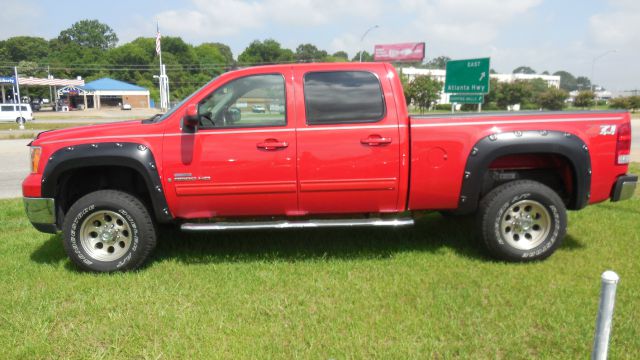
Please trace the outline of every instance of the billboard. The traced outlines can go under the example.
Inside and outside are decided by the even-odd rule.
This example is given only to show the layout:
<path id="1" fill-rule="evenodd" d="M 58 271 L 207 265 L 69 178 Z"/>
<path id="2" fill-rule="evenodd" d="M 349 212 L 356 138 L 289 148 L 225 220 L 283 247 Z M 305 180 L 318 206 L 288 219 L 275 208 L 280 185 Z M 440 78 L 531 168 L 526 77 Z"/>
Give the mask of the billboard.
<path id="1" fill-rule="evenodd" d="M 405 43 L 395 44 L 375 45 L 374 52 L 374 61 L 390 61 L 394 62 L 407 61 L 423 61 L 425 54 L 425 45 L 424 41 L 419 43 Z"/>

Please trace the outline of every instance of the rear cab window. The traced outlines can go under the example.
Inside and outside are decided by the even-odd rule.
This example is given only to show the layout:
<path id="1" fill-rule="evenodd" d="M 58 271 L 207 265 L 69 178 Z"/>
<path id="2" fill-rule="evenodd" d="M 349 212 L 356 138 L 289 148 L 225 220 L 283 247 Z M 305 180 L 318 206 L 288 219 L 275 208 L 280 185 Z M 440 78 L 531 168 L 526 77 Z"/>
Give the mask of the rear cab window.
<path id="1" fill-rule="evenodd" d="M 304 95 L 306 114 L 306 123 L 310 125 L 361 123 L 374 123 L 384 119 L 386 110 L 381 84 L 377 75 L 367 71 L 320 71 L 320 72 L 307 72 L 304 77 Z"/>

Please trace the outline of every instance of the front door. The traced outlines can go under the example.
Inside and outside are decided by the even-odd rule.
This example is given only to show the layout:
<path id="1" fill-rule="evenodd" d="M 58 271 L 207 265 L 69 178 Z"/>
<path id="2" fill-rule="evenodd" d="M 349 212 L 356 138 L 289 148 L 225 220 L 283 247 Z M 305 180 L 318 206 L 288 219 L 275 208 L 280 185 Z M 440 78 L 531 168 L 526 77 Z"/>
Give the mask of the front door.
<path id="1" fill-rule="evenodd" d="M 173 215 L 182 218 L 199 218 L 223 216 L 278 215 L 294 214 L 297 210 L 296 155 L 296 143 L 293 104 L 293 90 L 290 71 L 260 74 L 241 76 L 223 83 L 197 103 L 201 126 L 193 133 L 181 131 L 175 136 L 165 136 L 164 160 L 165 176 L 171 178 L 170 189 L 174 198 Z"/>
<path id="2" fill-rule="evenodd" d="M 373 67 L 371 71 L 315 71 L 295 70 L 298 147 L 299 204 L 301 213 L 315 214 L 340 213 L 394 212 L 398 210 L 399 163 L 400 150 L 398 120 L 393 102 L 385 102 L 385 94 L 390 95 L 391 89 L 386 74 L 378 74 Z"/>

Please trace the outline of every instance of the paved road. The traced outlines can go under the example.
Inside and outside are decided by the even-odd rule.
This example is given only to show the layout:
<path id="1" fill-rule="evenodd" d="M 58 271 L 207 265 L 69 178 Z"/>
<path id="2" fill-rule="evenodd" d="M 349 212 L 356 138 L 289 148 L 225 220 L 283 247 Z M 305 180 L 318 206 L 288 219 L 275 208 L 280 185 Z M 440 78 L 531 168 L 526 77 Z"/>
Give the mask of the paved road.
<path id="1" fill-rule="evenodd" d="M 0 140 L 0 198 L 9 198 L 21 196 L 21 185 L 22 181 L 29 172 L 29 150 L 26 145 L 31 140 Z"/>
<path id="2" fill-rule="evenodd" d="M 0 198 L 9 198 L 21 196 L 21 182 L 28 173 L 29 169 L 29 154 L 28 147 L 24 146 L 31 140 L 0 140 Z M 632 121 L 632 131 L 633 135 L 632 146 L 632 161 L 640 162 L 640 119 Z"/>

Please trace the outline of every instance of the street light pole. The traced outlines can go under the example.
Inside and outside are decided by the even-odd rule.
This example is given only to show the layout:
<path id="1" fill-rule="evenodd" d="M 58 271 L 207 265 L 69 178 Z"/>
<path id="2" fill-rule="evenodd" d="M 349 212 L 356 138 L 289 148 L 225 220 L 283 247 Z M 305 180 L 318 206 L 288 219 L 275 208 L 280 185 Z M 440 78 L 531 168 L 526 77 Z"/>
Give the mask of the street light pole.
<path id="1" fill-rule="evenodd" d="M 364 49 L 363 43 L 364 39 L 368 33 L 372 30 L 376 28 L 379 28 L 379 25 L 374 25 L 365 31 L 361 37 L 360 41 L 361 45 L 361 48 L 359 56 L 359 62 L 362 62 L 362 57 L 363 47 Z"/>
<path id="2" fill-rule="evenodd" d="M 611 53 L 615 53 L 617 51 L 615 50 L 609 50 L 593 58 L 592 63 L 591 80 L 591 84 L 590 88 L 592 92 L 595 91 L 594 79 L 595 69 L 595 64 L 597 60 Z"/>

